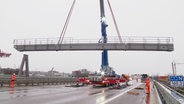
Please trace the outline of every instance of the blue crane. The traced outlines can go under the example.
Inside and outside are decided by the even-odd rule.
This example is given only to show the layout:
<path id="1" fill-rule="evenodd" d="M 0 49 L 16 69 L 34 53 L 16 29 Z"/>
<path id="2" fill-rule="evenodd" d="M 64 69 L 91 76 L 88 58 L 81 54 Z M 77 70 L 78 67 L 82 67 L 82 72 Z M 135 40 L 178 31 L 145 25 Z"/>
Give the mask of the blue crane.
<path id="1" fill-rule="evenodd" d="M 106 28 L 108 25 L 107 26 L 105 18 L 104 5 L 104 1 L 102 0 L 100 0 L 100 4 L 101 18 L 101 27 L 102 39 L 102 43 L 107 43 L 107 37 Z M 106 68 L 104 67 L 108 67 L 108 51 L 107 50 L 103 50 L 102 55 L 102 65 L 101 66 L 102 70 Z"/>
<path id="2" fill-rule="evenodd" d="M 102 35 L 101 42 L 99 42 L 104 44 L 107 43 L 107 36 L 106 29 L 108 25 L 106 24 L 105 15 L 104 4 L 104 0 L 100 0 L 100 7 L 101 21 L 101 33 Z M 102 59 L 101 70 L 100 71 L 104 73 L 102 74 L 111 75 L 116 73 L 112 70 L 113 69 L 109 67 L 108 58 L 108 51 L 107 50 L 103 50 L 102 55 Z"/>

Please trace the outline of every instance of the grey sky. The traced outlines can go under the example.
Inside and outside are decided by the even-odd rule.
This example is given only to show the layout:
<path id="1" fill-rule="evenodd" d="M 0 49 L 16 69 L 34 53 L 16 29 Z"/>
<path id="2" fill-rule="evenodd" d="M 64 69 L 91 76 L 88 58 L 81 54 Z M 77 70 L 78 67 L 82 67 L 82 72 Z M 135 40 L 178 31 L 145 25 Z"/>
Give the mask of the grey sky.
<path id="1" fill-rule="evenodd" d="M 177 62 L 184 62 L 184 49 L 182 45 L 184 44 L 183 36 L 184 32 L 184 6 L 184 0 L 110 0 L 122 36 L 145 36 L 168 37 L 174 37 L 175 52 L 149 52 L 139 51 L 141 52 L 133 51 L 109 51 L 109 63 L 117 73 L 143 73 L 158 74 L 156 73 L 164 74 L 171 73 L 171 63 L 174 59 Z M 9 58 L 0 58 L 0 67 L 19 67 L 20 65 L 23 53 L 16 51 L 13 47 L 13 39 L 36 38 L 40 38 L 59 37 L 65 21 L 69 9 L 73 0 L 4 0 L 0 0 L 0 49 L 7 52 L 11 52 L 12 56 Z M 101 51 L 85 51 L 71 52 L 67 51 L 65 52 L 23 52 L 29 55 L 30 66 L 30 70 L 38 70 L 49 71 L 52 67 L 61 72 L 70 72 L 77 69 L 86 68 L 91 71 L 95 71 L 99 69 L 101 64 Z M 92 39 L 101 37 L 100 26 L 100 21 L 99 0 L 77 0 L 66 35 L 66 37 Z M 108 25 L 107 32 L 108 36 L 117 36 L 114 27 L 111 16 L 106 3 L 106 18 Z M 184 74 L 183 65 L 178 65 L 177 68 L 178 73 Z"/>

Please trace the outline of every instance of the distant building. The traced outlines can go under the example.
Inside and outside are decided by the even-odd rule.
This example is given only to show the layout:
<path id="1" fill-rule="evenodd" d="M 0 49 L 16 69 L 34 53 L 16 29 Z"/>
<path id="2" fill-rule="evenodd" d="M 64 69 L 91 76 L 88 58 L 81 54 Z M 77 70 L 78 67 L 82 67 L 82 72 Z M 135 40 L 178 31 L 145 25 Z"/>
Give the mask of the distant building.
<path id="1" fill-rule="evenodd" d="M 48 73 L 47 72 L 39 71 L 30 71 L 29 74 L 29 76 L 38 77 L 43 77 L 48 76 Z"/>
<path id="2" fill-rule="evenodd" d="M 59 76 L 61 74 L 57 71 L 51 70 L 52 71 L 48 71 L 48 76 Z"/>
<path id="3" fill-rule="evenodd" d="M 12 75 L 14 72 L 17 76 L 19 69 L 7 68 L 0 68 L 0 73 L 3 74 L 7 74 Z"/>
<path id="4" fill-rule="evenodd" d="M 78 71 L 72 71 L 72 77 L 81 77 L 81 75 L 82 75 L 80 70 L 76 70 Z"/>
<path id="5" fill-rule="evenodd" d="M 65 77 L 64 78 L 68 77 L 72 77 L 71 73 L 63 73 L 65 72 L 59 74 L 61 74 L 61 77 Z"/>
<path id="6" fill-rule="evenodd" d="M 72 71 L 72 77 L 88 77 L 88 76 L 90 72 L 86 69 L 82 69 L 80 70 Z"/>

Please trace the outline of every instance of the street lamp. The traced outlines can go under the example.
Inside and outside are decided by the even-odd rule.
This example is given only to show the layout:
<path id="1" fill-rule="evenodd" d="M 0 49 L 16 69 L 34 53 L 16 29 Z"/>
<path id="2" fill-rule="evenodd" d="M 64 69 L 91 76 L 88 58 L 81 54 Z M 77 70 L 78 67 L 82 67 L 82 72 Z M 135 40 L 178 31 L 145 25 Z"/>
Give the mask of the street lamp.
<path id="1" fill-rule="evenodd" d="M 173 76 L 176 75 L 176 64 L 174 60 L 172 63 L 172 66 Z"/>
<path id="2" fill-rule="evenodd" d="M 176 64 L 179 65 L 184 64 L 184 63 L 176 63 L 173 59 L 172 66 L 173 75 L 176 75 Z"/>

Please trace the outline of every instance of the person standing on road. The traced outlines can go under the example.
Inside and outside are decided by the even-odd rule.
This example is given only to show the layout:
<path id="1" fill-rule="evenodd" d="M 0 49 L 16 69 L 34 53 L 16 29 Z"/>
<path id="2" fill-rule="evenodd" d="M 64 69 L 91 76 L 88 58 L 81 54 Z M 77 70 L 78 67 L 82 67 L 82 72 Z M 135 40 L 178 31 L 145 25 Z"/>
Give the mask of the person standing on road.
<path id="1" fill-rule="evenodd" d="M 14 72 L 13 75 L 11 77 L 11 83 L 10 87 L 13 88 L 14 88 L 15 80 L 16 82 L 16 76 Z"/>
<path id="2" fill-rule="evenodd" d="M 150 92 L 150 78 L 148 76 L 146 79 L 146 93 L 149 94 Z"/>

